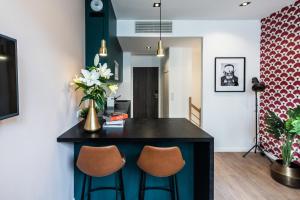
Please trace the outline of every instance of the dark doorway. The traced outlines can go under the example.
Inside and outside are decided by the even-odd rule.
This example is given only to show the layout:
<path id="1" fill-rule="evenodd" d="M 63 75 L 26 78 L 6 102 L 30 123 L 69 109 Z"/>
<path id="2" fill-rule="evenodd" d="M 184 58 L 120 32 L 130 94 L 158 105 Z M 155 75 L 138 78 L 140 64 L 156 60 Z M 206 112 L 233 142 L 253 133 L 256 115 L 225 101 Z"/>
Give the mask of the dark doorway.
<path id="1" fill-rule="evenodd" d="M 159 97 L 158 88 L 158 67 L 134 67 L 133 70 L 133 117 L 136 118 L 158 118 L 158 95 Z"/>

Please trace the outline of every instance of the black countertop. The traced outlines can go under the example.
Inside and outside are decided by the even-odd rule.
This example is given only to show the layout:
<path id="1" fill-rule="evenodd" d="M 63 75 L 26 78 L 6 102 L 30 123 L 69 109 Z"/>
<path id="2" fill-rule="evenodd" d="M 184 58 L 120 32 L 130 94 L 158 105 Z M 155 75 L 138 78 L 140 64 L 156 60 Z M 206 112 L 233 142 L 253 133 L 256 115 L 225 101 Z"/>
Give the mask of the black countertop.
<path id="1" fill-rule="evenodd" d="M 183 118 L 162 118 L 158 119 L 127 119 L 125 125 L 123 129 L 114 128 L 114 129 L 111 128 L 106 130 L 102 129 L 94 133 L 89 133 L 83 129 L 83 122 L 81 122 L 76 125 L 57 138 L 57 142 L 70 142 L 74 143 L 83 142 L 153 142 L 157 141 L 168 142 L 208 142 L 213 141 L 213 137 L 187 120 Z"/>

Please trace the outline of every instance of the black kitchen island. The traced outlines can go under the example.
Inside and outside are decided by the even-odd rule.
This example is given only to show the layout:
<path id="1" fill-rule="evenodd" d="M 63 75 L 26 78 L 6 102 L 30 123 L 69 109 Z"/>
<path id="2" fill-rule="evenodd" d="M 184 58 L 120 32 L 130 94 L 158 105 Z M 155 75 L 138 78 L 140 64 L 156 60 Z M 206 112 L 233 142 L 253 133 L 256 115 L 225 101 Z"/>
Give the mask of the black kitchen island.
<path id="1" fill-rule="evenodd" d="M 197 200 L 213 200 L 214 186 L 214 138 L 204 131 L 191 123 L 187 119 L 169 118 L 167 119 L 127 119 L 123 129 L 114 129 L 100 130 L 92 134 L 83 130 L 83 122 L 79 123 L 57 138 L 58 142 L 74 143 L 74 153 L 75 159 L 82 145 L 88 145 L 97 146 L 116 144 L 127 157 L 128 169 L 124 171 L 125 181 L 126 199 L 132 200 L 137 199 L 137 195 L 139 176 L 138 170 L 135 165 L 136 160 L 140 151 L 144 145 L 167 146 L 179 146 L 183 152 L 187 165 L 181 174 L 179 174 L 179 190 L 181 199 L 188 200 L 192 199 Z M 81 183 L 81 173 L 75 168 L 74 172 L 75 186 L 75 198 L 77 199 L 80 193 Z M 159 196 L 152 197 L 150 193 L 148 199 L 168 199 L 168 196 L 164 197 L 159 197 L 166 194 L 155 194 Z M 102 199 L 108 199 L 110 194 L 105 194 L 109 196 L 103 198 L 103 194 L 101 194 Z M 160 183 L 153 179 L 151 182 L 155 184 Z M 105 183 L 111 182 L 108 177 Z M 94 184 L 102 184 L 102 180 Z M 129 173 L 126 176 L 126 171 Z M 126 187 L 126 180 L 128 183 Z"/>

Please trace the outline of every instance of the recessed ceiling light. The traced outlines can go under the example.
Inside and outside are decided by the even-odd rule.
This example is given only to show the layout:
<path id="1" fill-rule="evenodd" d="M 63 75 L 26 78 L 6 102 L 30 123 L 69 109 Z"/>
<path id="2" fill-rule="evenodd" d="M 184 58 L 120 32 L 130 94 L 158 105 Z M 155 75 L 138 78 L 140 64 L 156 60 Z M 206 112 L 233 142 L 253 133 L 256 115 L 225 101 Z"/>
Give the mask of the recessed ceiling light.
<path id="1" fill-rule="evenodd" d="M 145 49 L 147 50 L 151 50 L 151 46 L 146 46 Z"/>
<path id="2" fill-rule="evenodd" d="M 240 8 L 241 7 L 247 6 L 252 3 L 249 1 L 248 2 L 244 2 L 240 4 Z"/>
<path id="3" fill-rule="evenodd" d="M 159 3 L 155 3 L 154 2 L 153 7 L 160 7 L 162 5 Z"/>

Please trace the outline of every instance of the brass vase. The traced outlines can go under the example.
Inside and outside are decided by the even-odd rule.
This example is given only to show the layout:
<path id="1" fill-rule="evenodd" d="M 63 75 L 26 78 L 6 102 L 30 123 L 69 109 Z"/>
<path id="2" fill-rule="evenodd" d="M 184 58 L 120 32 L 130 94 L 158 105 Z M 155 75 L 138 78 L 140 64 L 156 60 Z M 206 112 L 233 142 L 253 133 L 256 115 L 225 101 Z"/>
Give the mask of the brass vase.
<path id="1" fill-rule="evenodd" d="M 300 188 L 300 166 L 296 165 L 297 164 L 292 163 L 290 167 L 284 166 L 282 160 L 278 160 L 274 162 L 273 162 L 271 166 L 271 175 L 273 179 L 280 183 L 289 187 L 296 188 Z"/>
<path id="2" fill-rule="evenodd" d="M 90 100 L 89 103 L 89 107 L 88 114 L 85 121 L 84 130 L 91 132 L 94 132 L 100 129 L 101 127 L 100 123 L 99 122 L 95 106 L 95 102 L 94 100 Z"/>

